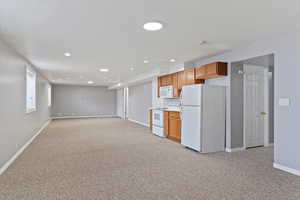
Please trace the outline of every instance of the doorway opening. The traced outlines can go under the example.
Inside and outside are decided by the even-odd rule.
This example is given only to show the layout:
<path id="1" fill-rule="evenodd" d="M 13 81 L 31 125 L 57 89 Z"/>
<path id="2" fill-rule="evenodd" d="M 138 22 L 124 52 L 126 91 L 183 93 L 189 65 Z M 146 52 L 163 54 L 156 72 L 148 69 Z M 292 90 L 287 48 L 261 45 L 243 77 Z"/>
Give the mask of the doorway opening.
<path id="1" fill-rule="evenodd" d="M 274 54 L 269 54 L 271 55 L 262 56 L 241 61 L 232 63 L 231 66 L 231 118 L 232 140 L 233 146 L 235 145 L 244 149 L 266 146 L 265 147 L 273 145 L 274 141 Z"/>

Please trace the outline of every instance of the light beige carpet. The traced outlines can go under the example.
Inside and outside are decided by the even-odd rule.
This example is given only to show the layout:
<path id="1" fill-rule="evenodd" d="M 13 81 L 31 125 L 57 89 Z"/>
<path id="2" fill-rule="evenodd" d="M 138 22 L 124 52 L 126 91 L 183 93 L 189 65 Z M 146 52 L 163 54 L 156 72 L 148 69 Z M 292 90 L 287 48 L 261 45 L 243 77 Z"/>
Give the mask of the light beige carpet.
<path id="1" fill-rule="evenodd" d="M 45 130 L 0 178 L 0 199 L 7 200 L 13 199 L 18 200 L 46 200 L 51 199 L 74 200 L 78 199 L 87 200 L 146 200 L 150 199 L 157 200 L 190 200 L 194 199 L 207 200 L 296 200 L 300 200 L 300 178 L 272 168 L 273 148 L 264 148 L 252 149 L 244 152 L 230 153 L 219 153 L 202 155 L 184 148 L 179 144 L 166 139 L 162 139 L 151 134 L 148 129 L 130 122 L 117 119 L 80 119 L 76 120 L 55 120 Z"/>

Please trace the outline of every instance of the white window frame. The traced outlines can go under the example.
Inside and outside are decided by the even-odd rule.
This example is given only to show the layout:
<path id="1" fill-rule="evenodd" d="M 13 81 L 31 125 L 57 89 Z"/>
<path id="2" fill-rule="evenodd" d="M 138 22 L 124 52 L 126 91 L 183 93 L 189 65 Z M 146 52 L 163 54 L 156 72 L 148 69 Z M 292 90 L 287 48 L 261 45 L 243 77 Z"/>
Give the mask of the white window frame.
<path id="1" fill-rule="evenodd" d="M 50 84 L 48 87 L 47 94 L 48 92 L 48 107 L 51 107 L 52 105 L 52 88 Z"/>
<path id="2" fill-rule="evenodd" d="M 28 114 L 33 112 L 36 111 L 36 73 L 30 66 L 26 66 L 26 113 Z"/>

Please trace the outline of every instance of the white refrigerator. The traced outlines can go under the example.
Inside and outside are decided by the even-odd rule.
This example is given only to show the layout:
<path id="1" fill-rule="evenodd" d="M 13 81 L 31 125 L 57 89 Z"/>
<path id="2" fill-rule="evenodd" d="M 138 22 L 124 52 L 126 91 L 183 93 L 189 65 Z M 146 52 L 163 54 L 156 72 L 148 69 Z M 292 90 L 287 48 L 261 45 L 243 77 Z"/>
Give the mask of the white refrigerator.
<path id="1" fill-rule="evenodd" d="M 181 105 L 182 119 L 182 129 L 181 144 L 184 146 L 202 153 L 206 153 L 224 151 L 225 149 L 225 130 L 226 128 L 225 123 L 226 107 L 225 103 L 226 95 L 226 91 L 224 86 L 200 85 L 191 85 L 187 86 L 184 86 L 182 90 L 182 101 Z"/>

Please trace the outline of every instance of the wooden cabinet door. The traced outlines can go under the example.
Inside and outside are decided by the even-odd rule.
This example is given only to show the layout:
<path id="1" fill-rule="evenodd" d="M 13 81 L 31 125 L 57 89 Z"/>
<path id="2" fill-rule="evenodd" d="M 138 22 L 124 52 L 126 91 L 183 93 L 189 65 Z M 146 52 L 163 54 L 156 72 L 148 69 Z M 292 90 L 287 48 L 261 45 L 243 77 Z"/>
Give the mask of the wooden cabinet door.
<path id="1" fill-rule="evenodd" d="M 178 73 L 174 73 L 173 75 L 172 73 L 172 78 L 173 92 L 173 96 L 175 97 L 179 97 L 178 81 Z"/>
<path id="2" fill-rule="evenodd" d="M 164 133 L 167 138 L 169 134 L 169 112 L 168 111 L 164 111 Z"/>
<path id="3" fill-rule="evenodd" d="M 170 74 L 171 75 L 166 75 L 165 78 L 166 86 L 172 85 L 173 81 L 172 80 L 172 75 Z"/>
<path id="4" fill-rule="evenodd" d="M 206 76 L 209 77 L 216 75 L 217 75 L 217 63 L 213 63 L 205 65 L 206 71 Z"/>
<path id="5" fill-rule="evenodd" d="M 168 138 L 178 142 L 182 141 L 181 140 L 181 122 L 180 118 L 173 117 L 169 117 L 169 126 L 168 133 L 169 131 Z"/>
<path id="6" fill-rule="evenodd" d="M 198 79 L 205 79 L 206 77 L 206 68 L 207 67 L 204 66 L 196 68 L 195 73 L 195 78 Z"/>
<path id="7" fill-rule="evenodd" d="M 160 82 L 161 87 L 165 86 L 172 85 L 172 75 L 165 75 L 160 77 L 161 83 Z"/>
<path id="8" fill-rule="evenodd" d="M 181 71 L 177 73 L 178 79 L 178 89 L 181 90 L 185 83 L 185 80 L 184 71 Z"/>
<path id="9" fill-rule="evenodd" d="M 166 86 L 166 80 L 165 76 L 161 76 L 160 79 L 160 87 L 162 87 Z"/>
<path id="10" fill-rule="evenodd" d="M 183 85 L 191 85 L 195 83 L 195 70 L 193 67 L 192 69 L 188 69 L 184 71 L 185 80 L 185 84 Z"/>
<path id="11" fill-rule="evenodd" d="M 227 76 L 227 63 L 219 62 L 214 62 L 216 63 L 212 63 L 205 66 L 206 70 L 206 79 L 216 78 L 224 76 Z"/>

